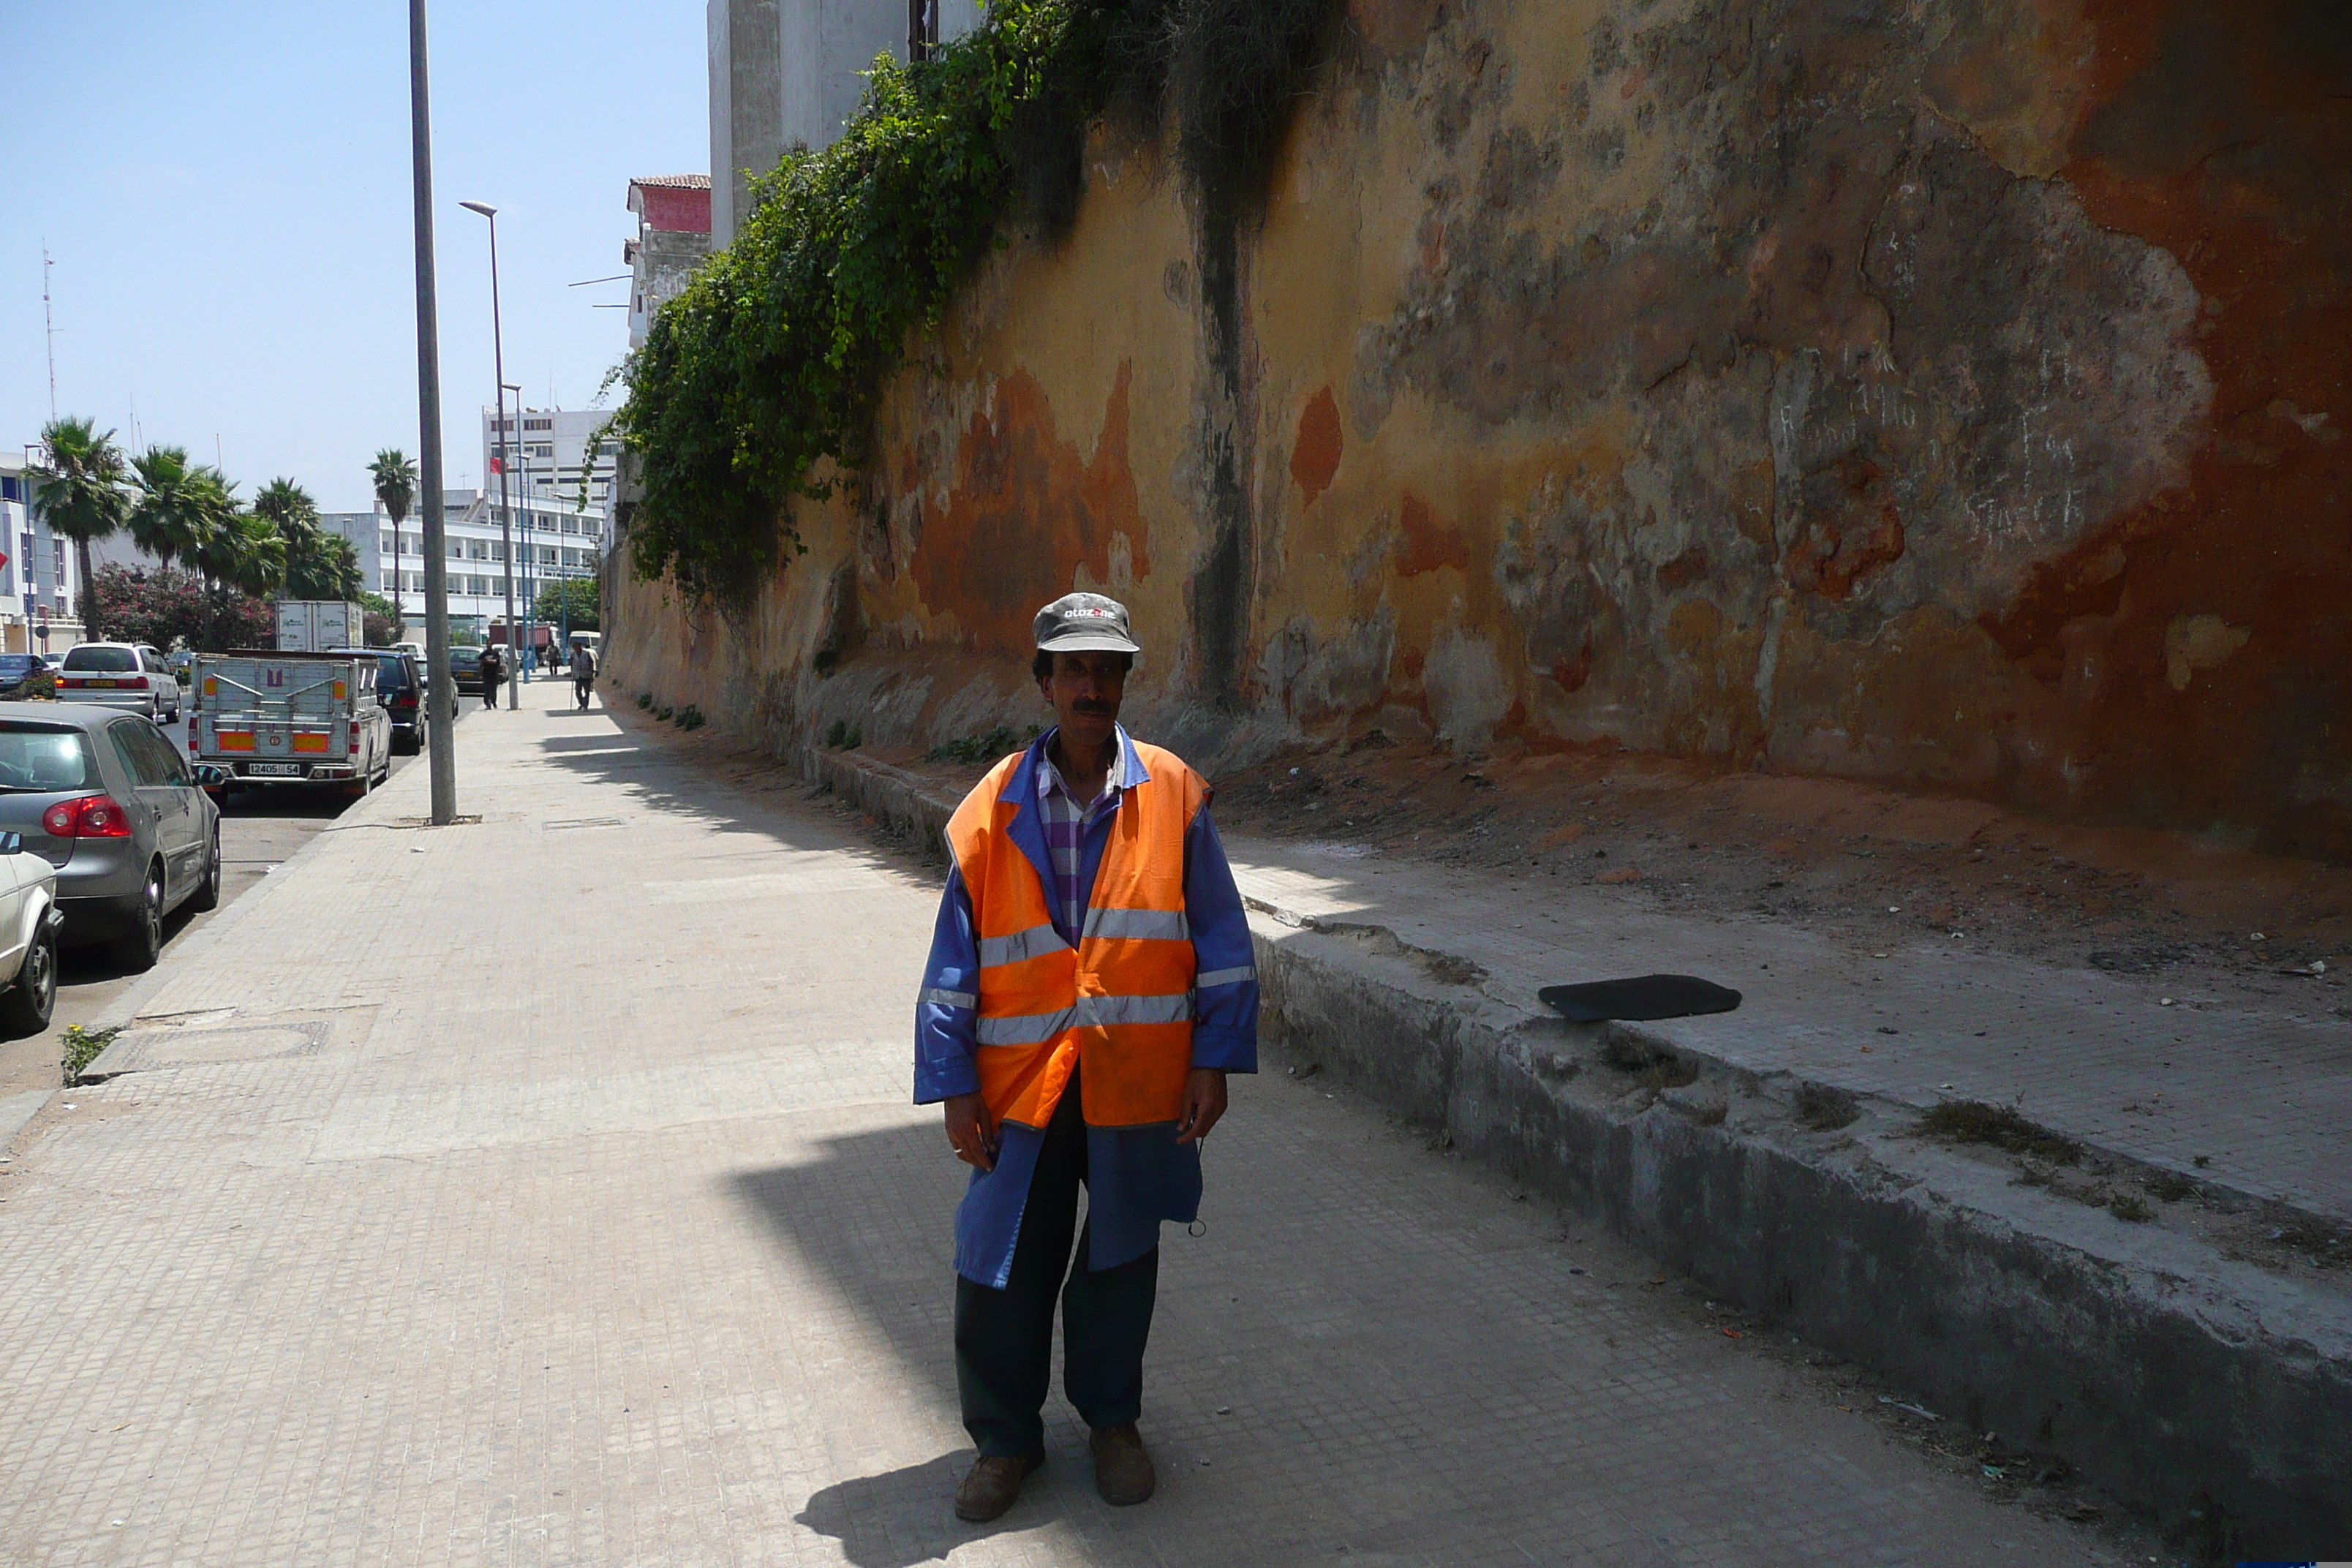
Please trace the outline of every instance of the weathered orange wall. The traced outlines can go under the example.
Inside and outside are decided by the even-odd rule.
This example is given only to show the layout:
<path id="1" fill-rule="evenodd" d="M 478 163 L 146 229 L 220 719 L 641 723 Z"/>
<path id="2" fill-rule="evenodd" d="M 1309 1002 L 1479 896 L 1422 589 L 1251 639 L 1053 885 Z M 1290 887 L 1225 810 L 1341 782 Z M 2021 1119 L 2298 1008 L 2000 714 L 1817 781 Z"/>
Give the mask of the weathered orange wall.
<path id="1" fill-rule="evenodd" d="M 1129 599 L 1149 652 L 1130 701 L 1208 764 L 1378 721 L 1468 747 L 1597 742 L 1976 794 L 2057 814 L 2182 827 L 2277 849 L 2352 856 L 2344 674 L 2352 642 L 2346 377 L 2352 353 L 2352 9 L 2332 0 L 1924 0 L 1920 2 L 1355 0 L 1346 39 L 1293 128 L 1264 218 L 1239 237 L 1231 313 L 1219 310 L 1220 258 L 1163 147 L 1096 136 L 1076 231 L 997 255 L 886 400 L 879 468 L 843 501 L 795 510 L 807 545 L 741 625 L 688 618 L 652 584 L 620 594 L 615 668 L 668 699 L 787 729 L 851 718 L 872 741 L 938 741 L 1037 710 L 1020 677 L 1034 605 L 1076 584 Z"/>

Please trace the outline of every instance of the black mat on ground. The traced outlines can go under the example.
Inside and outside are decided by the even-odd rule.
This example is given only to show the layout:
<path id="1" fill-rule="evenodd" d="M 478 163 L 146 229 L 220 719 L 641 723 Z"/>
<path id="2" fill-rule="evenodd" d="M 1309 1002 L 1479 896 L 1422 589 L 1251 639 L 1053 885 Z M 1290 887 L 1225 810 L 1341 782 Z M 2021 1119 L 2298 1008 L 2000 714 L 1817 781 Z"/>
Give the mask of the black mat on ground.
<path id="1" fill-rule="evenodd" d="M 1571 1021 L 1585 1023 L 1607 1020 L 1648 1021 L 1727 1012 L 1736 1009 L 1743 999 L 1740 992 L 1696 977 L 1674 974 L 1652 974 L 1643 976 L 1549 986 L 1538 991 L 1538 999 Z"/>

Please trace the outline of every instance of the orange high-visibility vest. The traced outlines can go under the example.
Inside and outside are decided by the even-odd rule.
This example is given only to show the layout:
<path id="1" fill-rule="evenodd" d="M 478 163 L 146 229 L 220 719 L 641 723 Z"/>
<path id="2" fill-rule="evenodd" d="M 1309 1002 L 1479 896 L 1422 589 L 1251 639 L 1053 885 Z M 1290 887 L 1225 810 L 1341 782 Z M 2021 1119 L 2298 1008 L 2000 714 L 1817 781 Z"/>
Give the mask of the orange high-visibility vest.
<path id="1" fill-rule="evenodd" d="M 995 1119 L 1043 1129 L 1050 1120 L 1074 1068 L 1081 1068 L 1082 1111 L 1094 1127 L 1139 1126 L 1176 1121 L 1191 1061 L 1193 978 L 1196 965 L 1184 906 L 1184 840 L 1208 794 L 1203 779 L 1166 749 L 1134 743 L 1150 779 L 1131 788 L 1113 815 L 1078 945 L 1073 950 L 1053 925 L 1047 892 L 1036 868 L 1006 831 L 1024 803 L 999 797 L 1024 753 L 1006 757 L 964 798 L 946 830 L 973 910 L 979 946 L 977 1066 L 982 1097 Z"/>

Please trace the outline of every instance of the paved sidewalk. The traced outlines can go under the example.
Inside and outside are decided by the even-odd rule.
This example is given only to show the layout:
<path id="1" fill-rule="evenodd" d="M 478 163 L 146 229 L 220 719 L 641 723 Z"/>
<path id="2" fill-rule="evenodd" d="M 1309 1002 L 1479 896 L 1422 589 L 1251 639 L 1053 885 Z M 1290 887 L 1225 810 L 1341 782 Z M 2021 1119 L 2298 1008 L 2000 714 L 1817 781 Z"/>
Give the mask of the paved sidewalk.
<path id="1" fill-rule="evenodd" d="M 957 1526 L 947 1498 L 969 1451 L 953 1409 L 948 1214 L 961 1182 L 930 1112 L 908 1106 L 909 1008 L 936 889 L 793 790 L 732 788 L 592 716 L 528 709 L 469 721 L 458 737 L 466 826 L 420 831 L 426 773 L 415 768 L 321 836 L 136 994 L 112 1080 L 58 1098 L 14 1142 L 0 1203 L 0 1561 L 11 1563 L 2033 1563 L 2115 1561 L 2093 1538 L 1991 1500 L 1986 1483 L 1927 1464 L 1822 1384 L 1652 1288 L 1641 1259 L 1423 1152 L 1368 1110 L 1276 1078 L 1243 1084 L 1212 1149 L 1207 1234 L 1169 1236 L 1146 1406 L 1163 1489 L 1145 1508 L 1111 1511 L 1094 1500 L 1076 1420 L 1055 1404 L 1049 1469 L 998 1526 Z"/>

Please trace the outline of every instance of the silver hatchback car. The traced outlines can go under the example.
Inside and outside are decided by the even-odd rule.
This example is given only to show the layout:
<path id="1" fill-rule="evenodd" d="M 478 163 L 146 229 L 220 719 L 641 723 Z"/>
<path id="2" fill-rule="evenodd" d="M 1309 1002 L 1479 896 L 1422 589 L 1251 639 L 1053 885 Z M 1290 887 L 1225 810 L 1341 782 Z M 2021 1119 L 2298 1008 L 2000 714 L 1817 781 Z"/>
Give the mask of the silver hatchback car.
<path id="1" fill-rule="evenodd" d="M 56 900 L 65 918 L 61 941 L 69 946 L 110 941 L 118 964 L 134 972 L 152 967 L 160 952 L 164 918 L 183 903 L 203 911 L 217 906 L 221 878 L 217 808 L 205 793 L 206 773 L 191 768 L 163 731 L 142 716 L 80 703 L 10 705 L 0 712 L 0 831 L 21 834 L 23 847 L 56 867 Z"/>

